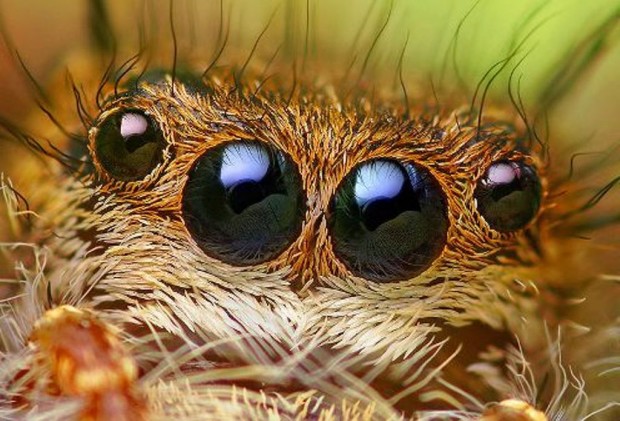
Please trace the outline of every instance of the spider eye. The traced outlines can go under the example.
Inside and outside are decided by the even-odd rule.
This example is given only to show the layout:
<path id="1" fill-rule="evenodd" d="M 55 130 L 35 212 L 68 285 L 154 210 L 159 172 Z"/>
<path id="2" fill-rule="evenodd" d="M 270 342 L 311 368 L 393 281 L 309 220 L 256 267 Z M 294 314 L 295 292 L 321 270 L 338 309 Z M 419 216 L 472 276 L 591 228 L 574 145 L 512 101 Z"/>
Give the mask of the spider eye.
<path id="1" fill-rule="evenodd" d="M 337 190 L 330 207 L 329 226 L 335 253 L 354 274 L 378 282 L 389 282 L 408 279 L 424 271 L 440 254 L 446 242 L 448 223 L 445 200 L 439 185 L 429 172 L 413 163 L 401 164 L 393 160 L 377 159 L 360 164 L 347 175 Z"/>
<path id="2" fill-rule="evenodd" d="M 94 139 L 94 151 L 97 159 L 105 171 L 113 178 L 123 181 L 133 181 L 142 179 L 152 171 L 162 160 L 165 141 L 157 123 L 149 116 L 141 111 L 123 111 L 108 116 L 99 126 Z"/>
<path id="3" fill-rule="evenodd" d="M 493 164 L 488 169 L 476 188 L 475 195 L 479 211 L 491 228 L 503 232 L 515 231 L 524 227 L 536 216 L 540 205 L 541 197 L 541 186 L 538 178 L 532 167 L 520 162 L 499 161 Z"/>
<path id="4" fill-rule="evenodd" d="M 255 141 L 235 141 L 218 146 L 204 153 L 195 163 L 190 171 L 183 197 L 183 217 L 190 233 L 205 253 L 228 263 L 238 265 L 256 264 L 273 258 L 286 249 L 299 234 L 305 211 L 304 197 L 299 172 L 293 161 L 280 151 Z"/>

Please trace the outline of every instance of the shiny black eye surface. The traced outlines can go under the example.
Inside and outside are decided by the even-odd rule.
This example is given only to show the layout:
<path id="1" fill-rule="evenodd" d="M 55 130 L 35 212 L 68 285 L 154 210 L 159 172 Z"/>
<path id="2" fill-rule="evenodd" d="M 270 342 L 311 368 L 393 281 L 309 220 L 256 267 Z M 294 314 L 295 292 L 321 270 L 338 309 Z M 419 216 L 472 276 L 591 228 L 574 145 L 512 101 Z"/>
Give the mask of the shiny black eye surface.
<path id="1" fill-rule="evenodd" d="M 97 159 L 105 171 L 112 177 L 121 181 L 133 181 L 142 179 L 152 171 L 162 160 L 165 142 L 158 124 L 149 116 L 143 112 L 133 110 L 114 113 L 106 118 L 99 126 L 95 136 L 94 149 Z"/>
<path id="2" fill-rule="evenodd" d="M 378 159 L 359 164 L 345 177 L 332 200 L 328 222 L 335 253 L 355 275 L 378 282 L 391 282 L 409 279 L 425 270 L 441 253 L 446 242 L 448 223 L 446 202 L 439 184 L 427 170 L 412 163 L 402 164 L 394 160 Z"/>
<path id="3" fill-rule="evenodd" d="M 206 254 L 233 265 L 247 265 L 260 263 L 275 257 L 287 248 L 300 233 L 305 210 L 304 194 L 298 169 L 289 157 L 277 150 L 257 141 L 235 141 L 220 145 L 204 153 L 193 165 L 183 195 L 183 217 L 190 233 Z"/>
<path id="4" fill-rule="evenodd" d="M 491 228 L 501 232 L 515 231 L 524 227 L 536 216 L 541 202 L 541 187 L 539 179 L 531 167 L 521 162 L 500 161 L 492 164 L 478 184 L 475 193 L 475 197 L 479 211 Z"/>

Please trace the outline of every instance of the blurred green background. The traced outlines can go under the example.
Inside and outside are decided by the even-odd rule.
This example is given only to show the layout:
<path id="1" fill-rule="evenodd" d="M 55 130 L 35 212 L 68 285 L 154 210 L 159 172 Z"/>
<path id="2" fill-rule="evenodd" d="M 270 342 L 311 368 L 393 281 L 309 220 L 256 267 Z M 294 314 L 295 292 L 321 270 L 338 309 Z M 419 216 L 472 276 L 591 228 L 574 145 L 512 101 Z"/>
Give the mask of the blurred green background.
<path id="1" fill-rule="evenodd" d="M 526 106 L 535 107 L 540 93 L 554 71 L 567 71 L 569 53 L 606 21 L 616 21 L 609 25 L 601 50 L 552 116 L 553 126 L 575 139 L 588 138 L 592 142 L 619 141 L 620 125 L 616 116 L 620 106 L 620 32 L 617 25 L 620 3 L 616 0 L 520 0 L 446 0 L 344 1 L 322 0 L 295 1 L 209 0 L 174 0 L 174 17 L 180 51 L 208 57 L 213 53 L 220 28 L 220 8 L 223 4 L 224 22 L 231 22 L 227 51 L 239 51 L 246 55 L 271 17 L 272 21 L 260 44 L 257 55 L 269 56 L 276 48 L 281 47 L 281 54 L 300 54 L 306 48 L 310 57 L 347 67 L 352 62 L 361 65 L 377 34 L 381 34 L 372 50 L 367 68 L 369 74 L 381 68 L 396 69 L 404 44 L 408 38 L 403 60 L 403 72 L 406 77 L 463 84 L 472 88 L 493 64 L 507 56 L 515 40 L 530 34 L 520 51 L 528 53 L 519 69 Z M 67 0 L 45 1 L 2 0 L 0 4 L 4 31 L 9 34 L 24 60 L 37 78 L 44 79 L 54 67 L 63 66 L 67 52 L 89 47 L 87 1 Z M 170 48 L 168 1 L 111 0 L 104 3 L 111 9 L 111 20 L 120 36 L 118 44 L 132 54 L 137 50 L 138 27 L 147 26 L 157 48 Z M 0 114 L 21 114 L 31 104 L 25 80 L 4 45 L 0 49 Z M 506 97 L 506 72 L 494 83 L 495 95 Z M 379 30 L 389 16 L 384 32 Z M 149 16 L 149 23 L 144 24 L 144 15 Z"/>

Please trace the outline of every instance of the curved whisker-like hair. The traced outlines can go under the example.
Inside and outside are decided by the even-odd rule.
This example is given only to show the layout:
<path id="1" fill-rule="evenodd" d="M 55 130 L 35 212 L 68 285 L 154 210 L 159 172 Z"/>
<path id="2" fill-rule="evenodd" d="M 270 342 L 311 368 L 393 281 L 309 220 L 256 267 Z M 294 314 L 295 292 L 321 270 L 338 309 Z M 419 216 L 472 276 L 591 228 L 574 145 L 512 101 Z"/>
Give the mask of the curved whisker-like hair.
<path id="1" fill-rule="evenodd" d="M 409 41 L 410 34 L 408 32 L 407 36 L 400 53 L 397 69 L 398 80 L 403 94 L 404 116 L 407 120 L 410 116 L 409 99 L 403 73 L 403 63 L 406 51 Z"/>
<path id="2" fill-rule="evenodd" d="M 83 98 L 84 94 L 79 88 L 75 82 L 70 72 L 67 72 L 67 76 L 68 82 L 71 86 L 72 91 L 75 103 L 75 108 L 79 119 L 85 131 L 89 130 L 94 123 L 94 118 L 90 116 L 88 111 L 84 103 Z"/>
<path id="3" fill-rule="evenodd" d="M 215 43 L 215 50 L 209 64 L 206 68 L 202 73 L 201 78 L 205 79 L 211 70 L 216 66 L 222 55 L 228 43 L 230 32 L 230 26 L 231 12 L 229 12 L 228 17 L 225 24 L 225 15 L 224 11 L 223 0 L 220 0 L 220 5 L 219 26 L 217 39 Z"/>
<path id="4" fill-rule="evenodd" d="M 283 46 L 283 42 L 277 46 L 277 47 L 265 65 L 258 79 L 258 82 L 252 94 L 251 99 L 255 99 L 263 86 L 274 74 L 268 74 L 268 72 L 276 58 L 280 52 Z"/>
<path id="5" fill-rule="evenodd" d="M 169 24 L 170 32 L 172 40 L 172 53 L 171 80 L 171 96 L 175 97 L 175 85 L 177 69 L 178 61 L 178 43 L 177 36 L 175 28 L 174 11 L 173 1 L 171 0 L 169 2 Z"/>
<path id="6" fill-rule="evenodd" d="M 117 57 L 116 49 L 112 51 L 108 64 L 104 72 L 101 77 L 95 96 L 95 101 L 98 109 L 102 112 L 105 98 L 105 88 L 114 73 L 115 65 Z"/>
<path id="7" fill-rule="evenodd" d="M 62 123 L 56 118 L 50 109 L 43 104 L 37 101 L 37 105 L 40 110 L 44 113 L 56 128 L 58 128 L 61 133 L 69 139 L 73 141 L 85 142 L 84 136 L 76 133 L 72 133 L 68 131 L 66 127 L 64 127 Z"/>
<path id="8" fill-rule="evenodd" d="M 562 58 L 560 62 L 546 79 L 548 81 L 539 92 L 537 98 L 538 108 L 545 110 L 550 109 L 562 99 L 566 93 L 570 92 L 571 87 L 576 86 L 576 82 L 587 73 L 604 54 L 606 49 L 610 48 L 614 33 L 618 28 L 620 20 L 618 18 L 618 12 L 616 11 L 599 24 L 594 30 L 580 41 L 575 47 L 570 49 Z"/>
<path id="9" fill-rule="evenodd" d="M 572 218 L 586 213 L 596 207 L 620 182 L 620 175 L 614 178 L 601 188 L 584 203 L 582 205 L 563 214 L 558 217 L 558 221 L 566 221 Z M 590 218 L 586 221 L 581 221 L 575 224 L 571 228 L 576 232 L 590 231 L 600 229 L 610 225 L 617 224 L 620 220 L 620 212 L 616 212 L 611 214 L 598 215 Z"/>
<path id="10" fill-rule="evenodd" d="M 348 62 L 348 65 L 344 73 L 341 78 L 340 85 L 342 86 L 341 91 L 346 93 L 345 88 L 349 79 L 349 77 L 355 66 L 355 64 L 359 56 L 358 44 L 363 37 L 364 31 L 368 29 L 366 27 L 375 9 L 379 2 L 370 2 L 370 5 L 367 10 L 362 21 L 357 29 L 349 47 L 348 50 L 352 52 L 352 56 Z"/>
<path id="11" fill-rule="evenodd" d="M 276 14 L 278 10 L 277 11 L 277 7 L 272 13 L 266 24 L 262 30 L 257 37 L 247 57 L 238 72 L 233 72 L 233 78 L 235 86 L 235 90 L 241 90 L 242 86 L 242 82 L 243 76 L 250 62 L 256 51 L 261 40 L 271 25 Z"/>
<path id="12" fill-rule="evenodd" d="M 578 158 L 586 156 L 601 155 L 606 153 L 602 151 L 591 151 L 589 152 L 576 152 L 571 155 L 569 165 L 569 169 L 567 174 L 564 180 L 566 182 L 571 181 L 575 173 L 576 162 Z M 585 175 L 581 170 L 579 175 Z M 587 143 L 587 139 L 586 141 L 583 143 Z M 592 168 L 592 166 L 589 167 Z"/>
<path id="13" fill-rule="evenodd" d="M 9 120 L 1 116 L 0 117 L 0 129 L 4 131 L 8 136 L 9 138 L 14 140 L 39 156 L 46 156 L 58 162 L 71 173 L 76 174 L 83 163 L 80 159 L 75 158 L 68 155 L 55 146 L 50 140 L 45 140 L 50 149 L 45 148 L 42 144 L 31 135 L 26 132 L 21 128 Z"/>
<path id="14" fill-rule="evenodd" d="M 4 17 L 1 8 L 0 11 L 0 37 L 10 55 L 11 59 L 18 64 L 19 69 L 21 69 L 21 75 L 25 76 L 29 85 L 34 91 L 33 93 L 35 98 L 38 98 L 45 103 L 49 103 L 49 99 L 45 91 L 40 83 L 33 74 L 25 61 L 21 55 L 18 48 L 15 45 L 10 35 L 6 30 L 4 23 Z"/>
<path id="15" fill-rule="evenodd" d="M 548 142 L 543 142 L 538 135 L 536 127 L 533 127 L 527 114 L 522 95 L 522 85 L 521 85 L 523 74 L 521 74 L 517 80 L 516 93 L 516 97 L 514 92 L 513 84 L 514 76 L 519 68 L 527 57 L 531 51 L 524 55 L 515 65 L 511 71 L 509 76 L 507 85 L 508 91 L 508 95 L 513 106 L 526 128 L 527 132 L 528 147 L 532 148 L 532 139 L 535 139 L 536 141 L 542 149 L 543 159 L 548 155 Z"/>
<path id="16" fill-rule="evenodd" d="M 20 54 L 19 51 L 15 50 L 15 56 L 19 62 L 20 66 L 35 90 L 35 95 L 41 99 L 45 103 L 49 103 L 49 99 L 44 89 L 41 85 L 36 79 L 26 64 Z"/>
<path id="17" fill-rule="evenodd" d="M 451 57 L 451 63 L 458 83 L 465 93 L 468 91 L 468 85 L 460 72 L 457 58 L 458 42 L 463 27 L 471 15 L 481 2 L 481 0 L 476 0 L 474 3 L 463 16 L 460 20 L 452 36 L 449 44 L 446 50 L 439 74 L 439 86 L 442 86 L 446 75 L 449 60 Z"/>
<path id="18" fill-rule="evenodd" d="M 145 50 L 141 50 L 121 64 L 116 72 L 116 75 L 114 83 L 114 97 L 118 97 L 119 93 L 119 86 L 125 76 L 134 70 L 137 65 L 140 61 Z"/>
<path id="19" fill-rule="evenodd" d="M 393 1 L 390 1 L 388 10 L 385 18 L 383 22 L 376 33 L 370 45 L 367 50 L 357 78 L 356 84 L 357 86 L 364 76 L 368 66 L 371 57 L 376 48 L 378 43 L 385 31 L 393 16 L 394 5 Z"/>
<path id="20" fill-rule="evenodd" d="M 479 137 L 483 117 L 484 105 L 490 88 L 495 80 L 508 66 L 519 53 L 528 40 L 542 27 L 546 20 L 544 20 L 535 25 L 519 42 L 517 37 L 515 37 L 513 43 L 517 43 L 509 52 L 506 57 L 492 65 L 483 76 L 476 87 L 471 102 L 472 106 L 471 110 L 473 110 L 478 93 L 482 84 L 486 82 L 478 105 L 477 128 L 477 133 L 476 137 Z M 527 53 L 523 56 L 527 57 Z"/>

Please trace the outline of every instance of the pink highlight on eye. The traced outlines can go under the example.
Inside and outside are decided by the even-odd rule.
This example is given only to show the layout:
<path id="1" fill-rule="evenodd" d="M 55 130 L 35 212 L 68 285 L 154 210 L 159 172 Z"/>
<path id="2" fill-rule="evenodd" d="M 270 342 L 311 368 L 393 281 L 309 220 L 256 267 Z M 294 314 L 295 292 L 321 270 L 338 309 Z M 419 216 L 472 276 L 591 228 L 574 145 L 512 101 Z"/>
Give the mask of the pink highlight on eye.
<path id="1" fill-rule="evenodd" d="M 490 185 L 500 185 L 509 184 L 521 175 L 518 167 L 514 164 L 510 163 L 495 163 L 488 169 L 486 177 L 485 182 Z"/>
<path id="2" fill-rule="evenodd" d="M 141 135 L 145 133 L 148 127 L 148 123 L 146 119 L 143 115 L 135 113 L 124 113 L 121 120 L 120 131 L 122 138 L 127 138 L 132 136 Z"/>

